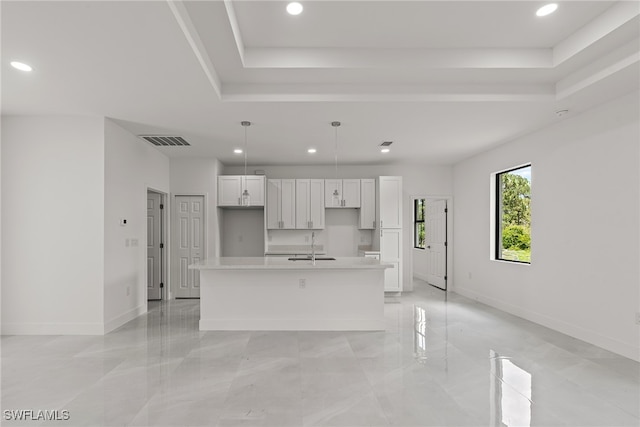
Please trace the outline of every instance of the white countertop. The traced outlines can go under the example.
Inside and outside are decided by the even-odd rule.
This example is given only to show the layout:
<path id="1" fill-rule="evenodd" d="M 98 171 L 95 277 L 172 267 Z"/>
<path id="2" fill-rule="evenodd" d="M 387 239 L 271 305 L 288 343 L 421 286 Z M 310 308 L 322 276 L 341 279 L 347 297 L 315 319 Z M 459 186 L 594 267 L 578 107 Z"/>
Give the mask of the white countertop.
<path id="1" fill-rule="evenodd" d="M 305 245 L 269 245 L 265 252 L 265 255 L 282 255 L 311 254 L 312 250 L 310 245 L 309 244 Z M 327 254 L 324 250 L 322 245 L 315 245 L 316 254 Z"/>
<path id="2" fill-rule="evenodd" d="M 317 260 L 316 265 L 312 265 L 312 261 L 290 261 L 286 258 L 254 257 L 214 257 L 189 266 L 190 269 L 203 270 L 325 270 L 348 269 L 381 269 L 392 268 L 393 264 L 382 263 L 376 259 L 361 257 L 337 257 L 336 260 Z"/>

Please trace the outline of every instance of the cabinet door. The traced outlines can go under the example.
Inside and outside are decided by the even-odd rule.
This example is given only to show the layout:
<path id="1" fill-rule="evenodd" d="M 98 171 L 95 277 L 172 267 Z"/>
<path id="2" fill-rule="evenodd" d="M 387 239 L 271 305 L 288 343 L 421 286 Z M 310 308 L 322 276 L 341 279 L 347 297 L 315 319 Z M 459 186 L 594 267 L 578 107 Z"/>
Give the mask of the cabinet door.
<path id="1" fill-rule="evenodd" d="M 296 179 L 296 202 L 295 206 L 296 224 L 295 223 L 297 229 L 309 229 L 310 213 L 309 211 L 310 207 L 309 201 L 310 195 L 310 179 Z"/>
<path id="2" fill-rule="evenodd" d="M 267 182 L 267 201 L 266 205 L 267 215 L 267 229 L 276 229 L 280 228 L 280 222 L 281 218 L 280 211 L 281 207 L 280 204 L 281 180 L 277 179 L 269 179 Z"/>
<path id="3" fill-rule="evenodd" d="M 361 193 L 360 220 L 359 229 L 375 229 L 375 179 L 361 179 Z"/>
<path id="4" fill-rule="evenodd" d="M 325 225 L 325 193 L 324 188 L 325 182 L 321 179 L 311 179 L 310 182 L 309 211 L 309 219 L 311 223 L 311 228 L 316 229 L 324 229 Z"/>
<path id="5" fill-rule="evenodd" d="M 378 202 L 380 213 L 380 228 L 402 228 L 402 177 L 396 176 L 382 176 L 379 178 L 378 195 Z"/>
<path id="6" fill-rule="evenodd" d="M 383 229 L 380 231 L 381 235 L 380 240 L 380 258 L 382 262 L 393 264 L 395 267 L 385 270 L 385 291 L 399 292 L 402 291 L 402 272 L 401 268 L 402 248 L 402 229 Z"/>
<path id="7" fill-rule="evenodd" d="M 241 186 L 242 188 L 241 176 L 218 176 L 218 206 L 239 206 L 240 202 Z"/>
<path id="8" fill-rule="evenodd" d="M 265 202 L 265 180 L 264 176 L 250 176 L 243 176 L 245 186 L 250 194 L 250 206 L 264 206 Z"/>
<path id="9" fill-rule="evenodd" d="M 342 206 L 348 208 L 358 208 L 361 206 L 360 193 L 361 187 L 360 179 L 344 179 L 342 182 L 342 186 L 343 192 L 342 196 L 343 202 Z"/>
<path id="10" fill-rule="evenodd" d="M 281 194 L 280 198 L 281 214 L 281 220 L 282 228 L 287 229 L 296 229 L 295 217 L 296 213 L 296 194 L 295 179 L 281 179 Z"/>
<path id="11" fill-rule="evenodd" d="M 325 193 L 325 208 L 337 208 L 341 207 L 343 196 L 342 180 L 336 179 L 324 179 Z M 339 195 L 338 200 L 334 200 L 333 193 L 337 189 Z"/>

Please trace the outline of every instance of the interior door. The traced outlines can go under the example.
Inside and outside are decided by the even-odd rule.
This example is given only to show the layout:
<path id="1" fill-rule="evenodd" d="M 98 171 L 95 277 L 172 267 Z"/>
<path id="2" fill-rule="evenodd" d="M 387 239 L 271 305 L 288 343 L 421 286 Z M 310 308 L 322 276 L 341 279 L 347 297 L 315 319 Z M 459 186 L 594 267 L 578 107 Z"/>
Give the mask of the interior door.
<path id="1" fill-rule="evenodd" d="M 446 282 L 447 252 L 447 207 L 446 200 L 426 200 L 425 215 L 425 249 L 427 252 L 427 282 L 441 289 L 446 290 L 447 286 Z"/>
<path id="2" fill-rule="evenodd" d="M 189 270 L 188 266 L 201 260 L 204 255 L 204 224 L 205 220 L 204 213 L 204 196 L 175 196 L 176 213 L 175 242 L 177 249 L 177 280 L 172 281 L 177 285 L 173 289 L 175 298 L 200 298 L 200 285 L 199 274 L 197 270 Z"/>
<path id="3" fill-rule="evenodd" d="M 159 300 L 162 298 L 161 291 L 162 275 L 163 271 L 162 260 L 162 209 L 161 211 L 162 198 L 161 194 L 149 191 L 147 197 L 147 300 Z"/>

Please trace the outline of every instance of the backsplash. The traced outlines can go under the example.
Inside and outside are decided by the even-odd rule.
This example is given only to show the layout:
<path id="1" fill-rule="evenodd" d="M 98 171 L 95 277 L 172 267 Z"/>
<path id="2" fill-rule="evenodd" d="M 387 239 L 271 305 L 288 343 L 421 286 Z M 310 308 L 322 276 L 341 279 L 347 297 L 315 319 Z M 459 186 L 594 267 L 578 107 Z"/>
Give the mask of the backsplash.
<path id="1" fill-rule="evenodd" d="M 325 230 L 315 230 L 315 244 L 321 246 L 327 254 L 333 256 L 358 256 L 358 247 L 363 246 L 370 246 L 372 242 L 372 230 L 358 230 L 358 224 L 359 218 L 357 209 L 326 209 L 325 214 Z M 311 245 L 311 230 L 268 230 L 266 246 L 294 245 Z"/>

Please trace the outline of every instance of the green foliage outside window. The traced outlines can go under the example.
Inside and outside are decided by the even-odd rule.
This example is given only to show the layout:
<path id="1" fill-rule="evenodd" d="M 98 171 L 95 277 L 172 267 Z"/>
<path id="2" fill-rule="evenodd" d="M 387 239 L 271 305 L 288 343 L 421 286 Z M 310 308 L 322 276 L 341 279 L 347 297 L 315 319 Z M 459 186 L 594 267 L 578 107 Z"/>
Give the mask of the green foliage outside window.
<path id="1" fill-rule="evenodd" d="M 531 254 L 531 184 L 530 179 L 531 165 L 515 170 L 499 174 L 498 179 L 499 186 L 500 228 L 500 241 L 501 247 L 498 255 L 499 259 L 523 262 L 530 262 Z"/>
<path id="2" fill-rule="evenodd" d="M 425 221 L 425 199 L 414 199 L 414 247 L 416 248 L 425 249 L 425 242 L 426 236 L 424 219 Z"/>

